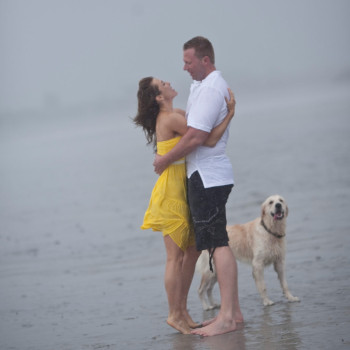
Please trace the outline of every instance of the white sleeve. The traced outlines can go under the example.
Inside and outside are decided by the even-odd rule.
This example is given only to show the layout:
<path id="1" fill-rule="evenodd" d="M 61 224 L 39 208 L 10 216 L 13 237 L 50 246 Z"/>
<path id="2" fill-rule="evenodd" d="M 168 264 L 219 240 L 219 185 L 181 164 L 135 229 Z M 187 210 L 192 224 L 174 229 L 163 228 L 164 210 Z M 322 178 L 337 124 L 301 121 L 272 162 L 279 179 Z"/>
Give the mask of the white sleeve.
<path id="1" fill-rule="evenodd" d="M 199 94 L 196 98 L 192 103 L 190 110 L 187 117 L 187 125 L 191 127 L 205 131 L 209 133 L 214 127 L 219 116 L 223 101 L 224 98 L 220 91 L 211 87 L 203 87 Z"/>

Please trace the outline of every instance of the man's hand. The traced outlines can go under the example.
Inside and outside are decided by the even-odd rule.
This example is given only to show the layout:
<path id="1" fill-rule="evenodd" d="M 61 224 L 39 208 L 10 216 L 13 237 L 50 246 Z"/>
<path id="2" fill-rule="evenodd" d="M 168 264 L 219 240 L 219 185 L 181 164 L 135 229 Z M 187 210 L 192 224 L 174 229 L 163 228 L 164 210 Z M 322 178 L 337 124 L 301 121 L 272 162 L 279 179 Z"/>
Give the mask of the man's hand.
<path id="1" fill-rule="evenodd" d="M 153 161 L 154 170 L 158 175 L 162 175 L 161 174 L 169 165 L 166 160 L 166 158 L 158 154 L 156 154 L 154 162 Z"/>

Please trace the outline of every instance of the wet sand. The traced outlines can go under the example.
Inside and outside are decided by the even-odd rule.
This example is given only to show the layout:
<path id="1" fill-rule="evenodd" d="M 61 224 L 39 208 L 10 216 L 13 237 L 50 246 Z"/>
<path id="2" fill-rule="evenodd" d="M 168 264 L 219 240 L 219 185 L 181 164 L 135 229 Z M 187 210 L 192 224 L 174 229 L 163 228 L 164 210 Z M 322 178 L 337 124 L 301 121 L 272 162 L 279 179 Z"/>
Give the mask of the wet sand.
<path id="1" fill-rule="evenodd" d="M 239 264 L 239 294 L 246 323 L 233 333 L 209 338 L 178 334 L 166 324 L 167 305 L 163 282 L 165 254 L 162 239 L 159 234 L 139 229 L 156 176 L 153 172 L 151 148 L 146 148 L 142 131 L 134 128 L 127 116 L 132 116 L 134 106 L 123 107 L 126 113 L 85 113 L 51 112 L 38 116 L 2 118 L 0 136 L 0 223 L 0 349 L 5 350 L 152 349 L 156 350 L 209 349 L 348 349 L 350 345 L 350 271 L 349 267 L 350 225 L 348 216 L 350 211 L 350 121 L 350 85 L 341 83 L 266 92 L 262 95 L 237 92 L 237 114 L 231 126 L 229 154 L 234 166 L 236 185 L 227 204 L 229 224 L 250 221 L 259 215 L 260 205 L 268 195 L 279 193 L 288 200 L 286 276 L 291 292 L 301 299 L 301 303 L 288 303 L 283 297 L 273 269 L 268 267 L 265 274 L 269 297 L 277 304 L 264 308 L 254 285 L 249 266 Z M 197 322 L 215 316 L 217 310 L 203 313 L 196 291 L 200 278 L 196 274 L 190 293 L 189 301 L 190 313 Z M 219 299 L 217 286 L 214 296 Z"/>

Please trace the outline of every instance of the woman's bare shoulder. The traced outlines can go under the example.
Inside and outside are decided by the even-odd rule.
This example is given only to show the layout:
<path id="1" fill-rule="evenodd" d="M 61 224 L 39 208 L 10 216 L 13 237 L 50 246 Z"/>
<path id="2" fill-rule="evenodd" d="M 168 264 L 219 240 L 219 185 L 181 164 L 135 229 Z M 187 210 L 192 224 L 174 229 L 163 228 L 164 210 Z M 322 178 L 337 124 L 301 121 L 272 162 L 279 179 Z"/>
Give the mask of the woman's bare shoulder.
<path id="1" fill-rule="evenodd" d="M 178 108 L 174 108 L 173 111 L 177 113 L 183 115 L 181 116 L 185 116 L 185 111 L 182 109 Z"/>
<path id="2" fill-rule="evenodd" d="M 157 124 L 159 130 L 162 129 L 162 131 L 168 133 L 168 132 L 172 132 L 176 134 L 182 135 L 186 132 L 187 128 L 187 123 L 185 117 L 181 114 L 174 110 L 171 112 L 166 114 L 161 116 L 163 117 L 159 119 Z"/>

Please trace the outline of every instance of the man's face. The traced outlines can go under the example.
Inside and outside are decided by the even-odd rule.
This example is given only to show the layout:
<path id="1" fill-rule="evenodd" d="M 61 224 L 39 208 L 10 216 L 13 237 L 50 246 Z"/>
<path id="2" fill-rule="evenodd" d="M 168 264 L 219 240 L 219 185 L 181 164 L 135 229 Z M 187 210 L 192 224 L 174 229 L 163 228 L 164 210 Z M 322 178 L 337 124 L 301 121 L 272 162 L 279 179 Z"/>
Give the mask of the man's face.
<path id="1" fill-rule="evenodd" d="M 195 49 L 193 48 L 189 48 L 191 49 L 184 50 L 183 55 L 184 65 L 183 69 L 189 73 L 193 79 L 199 81 L 203 80 L 206 76 L 205 69 L 205 67 L 203 63 L 203 59 L 199 59 L 195 54 Z"/>

